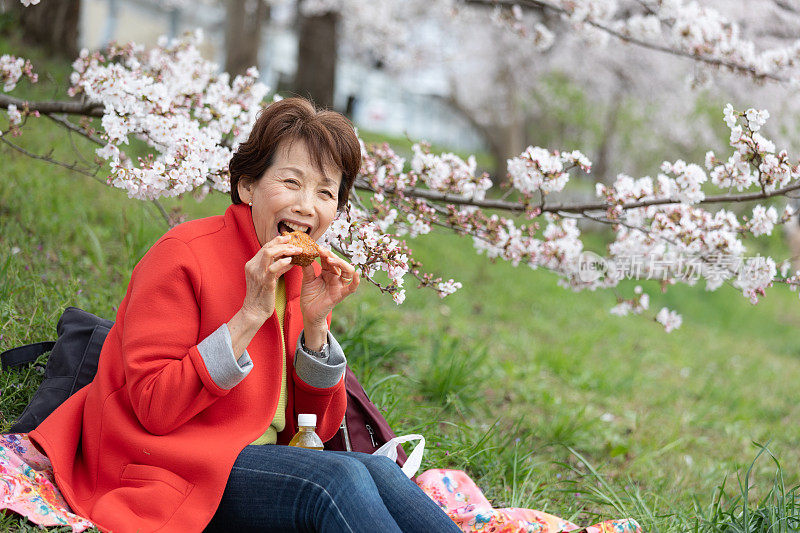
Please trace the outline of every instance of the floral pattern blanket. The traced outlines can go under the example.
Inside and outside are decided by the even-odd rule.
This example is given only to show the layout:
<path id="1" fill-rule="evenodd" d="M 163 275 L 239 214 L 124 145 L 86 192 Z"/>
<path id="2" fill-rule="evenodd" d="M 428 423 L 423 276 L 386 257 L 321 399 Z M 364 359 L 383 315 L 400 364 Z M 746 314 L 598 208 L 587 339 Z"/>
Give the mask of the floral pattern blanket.
<path id="1" fill-rule="evenodd" d="M 7 509 L 25 517 L 30 521 L 41 526 L 70 526 L 76 533 L 95 526 L 92 522 L 71 512 L 67 503 L 56 486 L 50 460 L 36 449 L 24 433 L 0 434 L 0 513 Z"/>
<path id="2" fill-rule="evenodd" d="M 478 487 L 465 472 L 457 470 L 431 469 L 417 476 L 417 483 L 458 525 L 464 532 L 501 533 L 554 533 L 579 530 L 588 533 L 642 533 L 639 525 L 633 519 L 611 520 L 582 529 L 571 522 L 543 512 L 529 509 L 510 508 L 494 509 Z M 24 433 L 14 434 L 0 434 L 0 513 L 10 510 L 41 526 L 68 526 L 78 533 L 94 526 L 92 522 L 71 512 L 67 503 L 56 486 L 50 461 L 35 448 Z"/>
<path id="3" fill-rule="evenodd" d="M 642 533 L 639 524 L 633 519 L 610 520 L 584 528 L 563 519 L 538 510 L 518 508 L 493 508 L 480 489 L 465 472 L 458 470 L 432 469 L 424 472 L 417 477 L 417 483 L 457 524 L 464 532 L 503 533 L 554 533 L 574 531 L 582 533 Z"/>

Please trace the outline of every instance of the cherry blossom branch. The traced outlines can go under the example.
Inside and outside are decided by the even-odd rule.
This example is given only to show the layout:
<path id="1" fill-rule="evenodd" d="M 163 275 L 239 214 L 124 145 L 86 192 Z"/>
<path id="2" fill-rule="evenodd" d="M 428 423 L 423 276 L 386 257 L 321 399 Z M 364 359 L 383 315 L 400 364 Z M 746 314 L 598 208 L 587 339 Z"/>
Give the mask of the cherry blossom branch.
<path id="1" fill-rule="evenodd" d="M 8 140 L 6 135 L 2 135 L 0 138 L 1 141 L 15 150 L 30 158 L 44 161 L 67 169 L 68 170 L 82 174 L 91 178 L 105 185 L 107 183 L 98 177 L 95 173 L 81 167 L 76 163 L 71 164 L 60 161 L 53 158 L 48 155 L 42 155 L 31 152 Z"/>
<path id="2" fill-rule="evenodd" d="M 30 111 L 37 111 L 43 114 L 51 114 L 55 113 L 77 115 L 92 117 L 102 117 L 104 113 L 102 103 L 87 101 L 78 102 L 72 101 L 30 101 L 17 98 L 4 94 L 0 94 L 0 108 L 8 108 L 9 104 L 21 108 L 27 105 Z"/>
<path id="3" fill-rule="evenodd" d="M 105 146 L 106 144 L 103 140 L 91 134 L 81 127 L 68 120 L 66 117 L 50 113 L 43 113 L 50 119 L 71 131 L 77 133 L 100 146 Z"/>
<path id="4" fill-rule="evenodd" d="M 173 227 L 175 225 L 173 220 L 167 212 L 161 203 L 157 200 L 152 200 L 152 202 L 156 207 L 165 221 L 169 227 Z"/>
<path id="5" fill-rule="evenodd" d="M 497 209 L 512 213 L 524 213 L 531 210 L 531 203 L 468 198 L 455 194 L 446 193 L 415 187 L 402 189 L 403 196 L 421 198 L 438 202 L 492 209 Z M 787 196 L 787 193 L 800 189 L 800 181 L 791 185 L 769 192 L 765 191 L 739 194 L 725 194 L 713 196 L 708 196 L 697 204 L 710 204 L 734 202 L 748 202 L 780 196 Z M 604 211 L 615 206 L 608 203 L 590 203 L 568 204 L 541 204 L 537 209 L 541 212 L 560 213 L 558 212 L 581 213 L 588 211 Z M 617 204 L 624 210 L 642 207 L 679 203 L 679 200 L 669 199 L 653 199 L 649 200 Z M 363 180 L 356 180 L 355 188 L 373 193 L 378 192 Z M 396 190 L 392 188 L 381 189 L 385 194 L 397 194 Z"/>
<path id="6" fill-rule="evenodd" d="M 732 71 L 748 75 L 757 80 L 770 80 L 785 83 L 791 83 L 791 78 L 767 72 L 763 72 L 754 67 L 702 53 L 694 53 L 643 39 L 622 32 L 604 23 L 587 16 L 581 22 L 625 42 L 648 49 L 681 57 L 708 64 L 712 66 L 726 68 Z M 529 9 L 534 8 L 545 9 L 561 15 L 572 16 L 575 8 L 571 10 L 545 0 L 463 0 L 468 4 L 491 6 L 503 6 L 512 7 L 518 5 Z M 649 6 L 648 11 L 655 13 Z"/>
<path id="7" fill-rule="evenodd" d="M 425 199 L 438 202 L 501 210 L 511 213 L 522 213 L 532 210 L 531 202 L 513 202 L 501 200 L 466 198 L 462 195 L 447 193 L 416 187 L 402 189 L 405 196 Z M 63 117 L 59 117 L 53 113 L 64 112 L 60 104 L 78 104 L 74 102 L 47 102 L 27 101 L 0 94 L 0 107 L 11 105 L 27 106 L 30 111 L 39 111 L 66 128 L 76 132 L 103 147 L 106 143 L 97 137 L 89 134 L 82 128 Z M 699 203 L 708 204 L 735 202 L 747 202 L 779 196 L 783 196 L 800 188 L 799 182 L 771 192 L 765 191 L 741 194 L 725 194 L 707 197 Z M 563 212 L 580 213 L 586 211 L 606 210 L 610 207 L 608 203 L 546 204 L 541 203 L 538 208 L 540 212 L 549 212 L 554 213 Z M 624 210 L 655 205 L 663 205 L 677 202 L 670 199 L 653 199 L 644 201 L 619 204 Z M 73 106 L 70 113 L 90 117 L 101 116 L 95 114 L 96 105 L 81 103 L 80 108 Z M 356 189 L 373 193 L 377 192 L 363 179 L 358 179 L 355 183 Z M 387 194 L 395 194 L 396 190 L 391 187 L 382 190 Z"/>
<path id="8" fill-rule="evenodd" d="M 635 231 L 640 233 L 647 237 L 653 238 L 653 232 L 641 227 L 634 226 L 623 221 L 609 219 L 605 217 L 599 217 L 591 215 L 587 213 L 583 213 L 582 216 L 588 219 L 596 222 L 614 227 L 618 226 L 622 226 L 632 231 Z M 706 264 L 713 265 L 713 262 L 704 254 L 697 255 L 697 257 Z M 680 243 L 673 239 L 661 237 L 657 237 L 676 247 L 680 245 Z M 729 268 L 728 273 L 732 275 L 737 273 Z M 726 283 L 733 287 L 733 283 L 729 280 L 726 280 Z"/>
<path id="9" fill-rule="evenodd" d="M 0 138 L 1 141 L 15 150 L 30 158 L 47 162 L 64 168 L 71 171 L 87 176 L 100 183 L 107 185 L 106 181 L 99 178 L 96 173 L 98 171 L 92 172 L 80 167 L 77 163 L 69 164 L 55 159 L 47 155 L 36 154 L 27 150 L 8 140 L 4 134 Z M 163 206 L 157 199 L 151 201 L 157 208 L 164 220 L 170 227 L 174 225 L 172 219 Z"/>
<path id="10" fill-rule="evenodd" d="M 774 2 L 777 6 L 786 11 L 793 13 L 798 13 L 798 7 L 792 4 L 785 0 L 775 0 Z"/>

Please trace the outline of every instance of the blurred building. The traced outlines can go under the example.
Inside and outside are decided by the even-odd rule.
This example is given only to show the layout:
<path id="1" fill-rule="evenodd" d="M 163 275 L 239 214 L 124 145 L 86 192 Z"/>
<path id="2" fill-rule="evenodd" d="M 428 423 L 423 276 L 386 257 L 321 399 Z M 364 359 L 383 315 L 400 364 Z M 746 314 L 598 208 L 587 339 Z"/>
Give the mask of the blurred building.
<path id="1" fill-rule="evenodd" d="M 334 97 L 335 107 L 340 110 L 351 109 L 353 122 L 362 129 L 394 136 L 407 136 L 414 140 L 422 140 L 451 149 L 472 152 L 483 149 L 483 141 L 466 120 L 451 110 L 442 100 L 447 91 L 445 80 L 430 69 L 406 73 L 400 78 L 388 76 L 385 72 L 340 56 Z M 82 48 L 97 49 L 111 41 L 124 42 L 133 41 L 150 46 L 155 44 L 160 35 L 177 36 L 201 27 L 205 37 L 201 50 L 206 57 L 220 65 L 225 63 L 224 37 L 225 1 L 209 0 L 186 2 L 179 0 L 83 0 L 80 31 Z M 294 2 L 277 2 L 272 5 L 270 21 L 264 26 L 258 66 L 263 82 L 272 88 L 283 86 L 295 76 L 297 51 L 297 39 L 294 28 Z"/>

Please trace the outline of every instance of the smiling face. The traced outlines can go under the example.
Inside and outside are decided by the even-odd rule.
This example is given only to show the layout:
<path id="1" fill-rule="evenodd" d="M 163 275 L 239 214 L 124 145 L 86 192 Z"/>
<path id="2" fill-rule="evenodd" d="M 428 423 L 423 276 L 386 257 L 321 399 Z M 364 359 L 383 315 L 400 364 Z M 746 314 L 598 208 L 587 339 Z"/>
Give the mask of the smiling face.
<path id="1" fill-rule="evenodd" d="M 326 163 L 321 171 L 316 167 L 304 141 L 285 139 L 277 147 L 273 162 L 258 181 L 240 180 L 237 186 L 240 197 L 246 203 L 252 202 L 253 220 L 260 246 L 286 231 L 300 230 L 310 235 L 313 240 L 319 240 L 333 220 L 336 214 L 341 172 L 333 165 Z"/>

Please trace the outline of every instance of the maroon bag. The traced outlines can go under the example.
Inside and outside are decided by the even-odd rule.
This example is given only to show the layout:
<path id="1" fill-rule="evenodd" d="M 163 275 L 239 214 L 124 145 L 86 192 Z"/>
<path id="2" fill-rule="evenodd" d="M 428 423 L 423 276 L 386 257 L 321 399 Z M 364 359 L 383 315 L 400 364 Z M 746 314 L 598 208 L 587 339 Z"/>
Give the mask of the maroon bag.
<path id="1" fill-rule="evenodd" d="M 348 365 L 345 374 L 345 384 L 347 396 L 347 406 L 345 416 L 338 432 L 329 440 L 325 444 L 325 449 L 341 451 L 357 451 L 371 454 L 392 438 L 396 436 L 379 410 L 369 399 L 366 393 Z M 407 456 L 401 445 L 398 445 L 398 454 L 397 463 L 401 466 L 405 463 Z"/>

